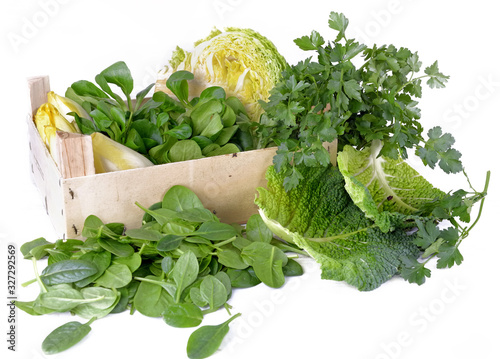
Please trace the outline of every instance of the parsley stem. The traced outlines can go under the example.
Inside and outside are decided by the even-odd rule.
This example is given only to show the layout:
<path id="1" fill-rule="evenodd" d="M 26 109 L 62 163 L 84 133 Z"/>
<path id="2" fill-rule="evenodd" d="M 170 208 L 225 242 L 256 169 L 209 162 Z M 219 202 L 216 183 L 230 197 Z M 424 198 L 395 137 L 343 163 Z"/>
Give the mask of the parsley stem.
<path id="1" fill-rule="evenodd" d="M 478 223 L 479 219 L 481 216 L 484 204 L 485 197 L 489 186 L 490 177 L 491 173 L 490 171 L 487 171 L 484 189 L 482 193 L 481 192 L 482 197 L 477 217 L 476 218 L 472 225 L 466 230 L 466 234 L 468 235 L 468 234 L 473 227 Z"/>
<path id="2" fill-rule="evenodd" d="M 401 86 L 396 92 L 397 93 L 401 92 L 406 86 L 414 82 L 414 81 L 428 77 L 430 76 L 428 75 L 424 75 L 420 76 L 417 77 L 413 78 L 412 78 Z"/>

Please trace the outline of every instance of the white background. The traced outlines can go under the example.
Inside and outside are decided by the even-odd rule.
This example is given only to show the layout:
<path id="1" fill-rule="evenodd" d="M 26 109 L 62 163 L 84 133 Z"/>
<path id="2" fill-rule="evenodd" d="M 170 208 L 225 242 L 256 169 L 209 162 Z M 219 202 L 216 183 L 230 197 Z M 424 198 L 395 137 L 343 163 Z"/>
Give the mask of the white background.
<path id="1" fill-rule="evenodd" d="M 492 181 L 481 221 L 460 247 L 465 259 L 462 265 L 446 270 L 433 270 L 431 279 L 421 287 L 395 278 L 376 290 L 365 293 L 341 283 L 322 280 L 315 261 L 302 260 L 307 274 L 287 282 L 283 288 L 274 290 L 261 286 L 235 292 L 230 301 L 234 311 L 244 315 L 232 323 L 230 333 L 214 358 L 249 358 L 262 357 L 376 359 L 399 358 L 499 358 L 498 257 L 500 248 L 497 224 L 499 160 L 498 110 L 500 87 L 498 36 L 500 32 L 494 2 L 485 0 L 444 2 L 440 1 L 367 0 L 363 1 L 273 1 L 267 0 L 139 1 L 2 0 L 0 7 L 1 89 L 0 155 L 2 184 L 0 188 L 0 299 L 0 349 L 4 358 L 43 358 L 40 343 L 51 330 L 73 318 L 65 314 L 34 317 L 17 311 L 17 353 L 7 351 L 6 247 L 9 243 L 20 244 L 41 236 L 53 241 L 57 239 L 29 173 L 26 119 L 27 109 L 26 76 L 50 75 L 51 88 L 61 95 L 72 82 L 82 79 L 92 80 L 101 70 L 118 60 L 124 60 L 131 69 L 138 90 L 155 81 L 156 71 L 165 64 L 176 45 L 188 47 L 195 41 L 207 35 L 214 26 L 250 27 L 269 37 L 291 65 L 308 56 L 294 45 L 292 40 L 316 30 L 329 40 L 336 35 L 328 29 L 329 11 L 343 12 L 350 21 L 347 34 L 367 44 L 394 44 L 418 52 L 425 67 L 437 59 L 442 72 L 451 76 L 446 89 L 432 90 L 425 88 L 420 104 L 424 129 L 438 124 L 456 137 L 456 146 L 463 154 L 463 162 L 474 186 L 481 190 L 487 169 L 492 170 Z M 192 330 L 171 328 L 158 319 L 123 313 L 95 321 L 91 334 L 81 344 L 56 358 L 121 357 L 184 358 L 187 339 Z M 467 187 L 462 176 L 448 176 L 439 170 L 432 171 L 413 162 L 431 182 L 446 191 Z M 17 281 L 21 283 L 33 277 L 32 265 L 18 254 Z M 32 300 L 39 289 L 33 286 L 18 289 L 19 300 Z M 221 311 L 208 316 L 204 324 L 219 323 L 227 318 L 227 313 Z"/>

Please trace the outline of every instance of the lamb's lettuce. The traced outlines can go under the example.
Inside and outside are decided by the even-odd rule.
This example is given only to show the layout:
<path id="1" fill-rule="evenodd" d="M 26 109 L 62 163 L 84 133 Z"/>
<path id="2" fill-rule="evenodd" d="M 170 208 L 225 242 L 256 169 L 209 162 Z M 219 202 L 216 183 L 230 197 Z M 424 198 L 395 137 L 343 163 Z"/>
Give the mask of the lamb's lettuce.
<path id="1" fill-rule="evenodd" d="M 413 243 L 415 234 L 407 234 L 404 229 L 398 228 L 388 233 L 383 233 L 373 221 L 364 214 L 351 199 L 344 187 L 344 178 L 338 169 L 332 166 L 326 167 L 302 168 L 306 181 L 301 181 L 297 187 L 287 192 L 284 188 L 283 183 L 285 177 L 283 173 L 278 174 L 272 165 L 266 172 L 267 188 L 258 188 L 259 195 L 256 200 L 261 216 L 271 230 L 279 237 L 295 244 L 303 249 L 321 265 L 323 279 L 344 281 L 362 290 L 373 290 L 396 274 L 401 266 L 403 258 L 417 258 L 419 254 L 418 247 Z"/>
<path id="2" fill-rule="evenodd" d="M 344 146 L 343 151 L 339 152 L 337 158 L 339 170 L 343 175 L 346 183 L 345 187 L 354 203 L 385 232 L 405 224 L 415 225 L 414 219 L 429 216 L 437 202 L 445 196 L 444 192 L 436 188 L 401 158 L 392 159 L 379 154 L 383 146 L 380 140 L 374 140 L 371 146 L 359 151 L 350 146 Z"/>

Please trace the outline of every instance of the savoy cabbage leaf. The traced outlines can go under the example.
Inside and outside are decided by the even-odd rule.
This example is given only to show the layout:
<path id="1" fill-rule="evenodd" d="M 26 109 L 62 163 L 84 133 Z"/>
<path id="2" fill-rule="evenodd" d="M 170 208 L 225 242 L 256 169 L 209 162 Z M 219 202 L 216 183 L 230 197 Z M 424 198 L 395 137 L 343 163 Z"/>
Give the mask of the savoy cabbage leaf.
<path id="1" fill-rule="evenodd" d="M 434 207 L 445 195 L 441 190 L 437 189 L 401 158 L 393 159 L 380 155 L 382 147 L 381 141 L 375 140 L 370 147 L 361 150 L 357 150 L 350 146 L 345 146 L 343 151 L 339 152 L 337 160 L 339 168 L 345 179 L 346 183 L 345 188 L 356 205 L 385 232 L 392 230 L 398 226 L 415 226 L 415 220 L 429 217 Z"/>
<path id="2" fill-rule="evenodd" d="M 375 223 L 364 214 L 351 199 L 344 187 L 344 178 L 338 169 L 330 165 L 326 167 L 300 168 L 306 181 L 300 181 L 297 187 L 287 192 L 283 185 L 285 174 L 276 172 L 272 165 L 266 172 L 267 188 L 258 188 L 259 195 L 256 200 L 261 216 L 271 230 L 279 237 L 295 244 L 303 249 L 321 265 L 322 278 L 346 282 L 364 291 L 373 290 L 399 272 L 403 258 L 417 258 L 420 252 L 414 242 L 414 234 L 407 234 L 404 229 L 398 228 L 388 233 L 382 232 Z"/>

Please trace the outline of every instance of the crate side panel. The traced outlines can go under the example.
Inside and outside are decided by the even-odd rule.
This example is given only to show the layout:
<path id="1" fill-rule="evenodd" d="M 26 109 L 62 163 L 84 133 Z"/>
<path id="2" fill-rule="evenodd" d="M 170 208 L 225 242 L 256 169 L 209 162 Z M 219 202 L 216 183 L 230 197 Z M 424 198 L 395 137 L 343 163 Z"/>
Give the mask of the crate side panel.
<path id="1" fill-rule="evenodd" d="M 162 200 L 166 191 L 174 185 L 183 185 L 194 191 L 199 197 L 205 206 L 216 213 L 222 221 L 230 223 L 236 222 L 243 223 L 253 214 L 258 212 L 254 200 L 257 187 L 265 185 L 265 171 L 272 161 L 276 148 L 250 151 L 233 155 L 227 155 L 124 171 L 67 179 L 63 180 L 63 189 L 67 220 L 67 227 L 72 229 L 71 236 L 80 236 L 85 218 L 89 215 L 96 215 L 106 223 L 111 222 L 125 223 L 128 228 L 140 227 L 143 213 L 135 204 L 136 201 L 146 207 Z"/>
<path id="2" fill-rule="evenodd" d="M 63 196 L 61 186 L 61 177 L 56 165 L 41 138 L 36 128 L 31 115 L 27 115 L 29 143 L 30 151 L 29 158 L 31 169 L 32 178 L 41 196 L 44 206 L 57 234 L 60 238 L 64 238 L 66 234 L 66 221 Z"/>

